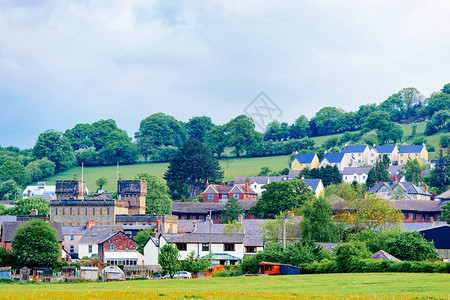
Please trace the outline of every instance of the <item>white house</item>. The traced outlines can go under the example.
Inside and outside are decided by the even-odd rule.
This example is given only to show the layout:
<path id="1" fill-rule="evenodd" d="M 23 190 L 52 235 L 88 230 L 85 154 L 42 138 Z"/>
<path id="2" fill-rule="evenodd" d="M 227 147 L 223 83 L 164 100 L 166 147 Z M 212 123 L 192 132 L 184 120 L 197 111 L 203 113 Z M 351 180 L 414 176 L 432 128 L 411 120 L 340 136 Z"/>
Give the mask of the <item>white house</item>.
<path id="1" fill-rule="evenodd" d="M 326 153 L 323 158 L 320 164 L 320 167 L 325 167 L 329 165 L 332 166 L 337 166 L 337 167 L 341 173 L 344 168 L 349 166 L 349 161 L 348 156 L 344 153 Z"/>
<path id="2" fill-rule="evenodd" d="M 46 199 L 50 201 L 51 200 L 55 200 L 56 196 L 55 192 L 56 186 L 54 185 L 49 186 L 44 182 L 38 182 L 37 186 L 27 186 L 24 190 L 22 194 L 23 199 L 29 198 L 32 197 L 41 197 Z"/>
<path id="3" fill-rule="evenodd" d="M 347 167 L 345 168 L 344 168 L 341 174 L 342 174 L 342 180 L 345 182 L 351 183 L 355 181 L 360 184 L 362 184 L 366 183 L 367 177 L 369 172 L 371 168 L 369 167 Z"/>
<path id="4" fill-rule="evenodd" d="M 191 252 L 194 252 L 196 256 L 203 258 L 208 256 L 210 253 L 209 245 L 210 245 L 210 233 L 178 233 L 176 234 L 161 234 L 158 238 L 152 237 L 148 240 L 144 247 L 144 265 L 157 265 L 160 248 L 167 243 L 173 244 L 179 250 L 180 260 L 186 259 Z M 233 234 L 213 233 L 211 236 L 211 243 L 212 265 L 220 264 L 225 265 L 235 265 L 243 259 L 245 253 L 244 244 L 244 234 Z"/>
<path id="5" fill-rule="evenodd" d="M 349 161 L 349 166 L 360 166 L 366 164 L 367 164 L 368 160 L 369 153 L 369 149 L 367 145 L 348 145 L 343 148 L 342 153 L 344 153 L 347 157 Z"/>
<path id="6" fill-rule="evenodd" d="M 123 230 L 122 226 L 104 225 L 99 226 L 93 226 L 88 229 L 81 238 L 78 243 L 78 257 L 81 258 L 86 257 L 84 256 L 91 257 L 98 256 L 98 244 L 102 242 L 106 239 L 110 237 L 117 232 Z"/>
<path id="7" fill-rule="evenodd" d="M 384 155 L 387 155 L 390 160 L 391 165 L 393 164 L 397 164 L 398 162 L 398 149 L 396 145 L 382 145 L 378 146 L 375 146 L 371 149 L 370 150 L 368 156 L 368 164 L 373 165 L 375 164 L 378 158 Z"/>

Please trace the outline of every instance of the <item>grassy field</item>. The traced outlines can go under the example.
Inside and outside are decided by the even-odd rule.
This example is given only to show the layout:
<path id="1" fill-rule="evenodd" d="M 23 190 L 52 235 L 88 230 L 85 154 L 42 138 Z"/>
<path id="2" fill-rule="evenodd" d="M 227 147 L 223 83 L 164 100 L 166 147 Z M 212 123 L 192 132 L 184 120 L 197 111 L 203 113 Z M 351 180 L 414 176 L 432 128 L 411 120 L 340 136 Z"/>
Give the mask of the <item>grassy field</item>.
<path id="1" fill-rule="evenodd" d="M 225 181 L 234 181 L 235 176 L 256 176 L 260 171 L 262 166 L 267 166 L 273 171 L 279 171 L 289 166 L 288 161 L 290 156 L 273 156 L 275 157 L 245 158 L 224 159 L 220 161 L 225 177 Z M 84 168 L 84 178 L 90 191 L 95 191 L 97 188 L 95 182 L 100 176 L 104 176 L 108 179 L 108 183 L 103 188 L 111 192 L 116 191 L 117 166 L 103 166 L 101 167 L 88 167 Z M 141 163 L 132 165 L 121 165 L 119 169 L 121 179 L 134 179 L 138 173 L 145 172 L 153 174 L 162 179 L 163 176 L 168 167 L 168 163 Z M 76 178 L 81 180 L 81 167 L 75 167 L 66 171 L 45 179 L 46 184 L 55 184 L 55 180 L 72 179 Z"/>
<path id="2" fill-rule="evenodd" d="M 350 299 L 450 299 L 450 274 L 369 273 L 367 274 L 330 274 L 285 276 L 214 278 L 183 280 L 134 281 L 99 283 L 76 283 L 0 284 L 0 299 L 95 299 L 99 298 L 108 299 L 169 299 L 196 298 L 213 299 L 217 298 L 236 299 L 248 299 L 252 298 L 265 299 L 279 298 Z"/>

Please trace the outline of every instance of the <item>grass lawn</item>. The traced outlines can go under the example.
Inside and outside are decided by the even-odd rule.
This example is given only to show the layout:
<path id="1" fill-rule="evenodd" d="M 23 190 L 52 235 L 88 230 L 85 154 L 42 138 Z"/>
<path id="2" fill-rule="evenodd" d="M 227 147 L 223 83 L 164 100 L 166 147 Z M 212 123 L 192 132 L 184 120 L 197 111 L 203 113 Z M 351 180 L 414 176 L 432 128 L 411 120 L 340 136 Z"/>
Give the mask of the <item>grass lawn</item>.
<path id="1" fill-rule="evenodd" d="M 244 158 L 222 159 L 220 163 L 224 171 L 225 181 L 234 181 L 235 176 L 256 176 L 260 171 L 262 167 L 267 166 L 273 171 L 279 171 L 289 166 L 288 161 L 290 156 L 284 156 L 265 157 L 253 158 Z M 117 189 L 116 177 L 117 178 L 117 166 L 103 166 L 99 167 L 84 167 L 84 178 L 91 193 L 97 189 L 95 182 L 100 176 L 104 176 L 108 179 L 108 183 L 102 188 L 114 193 Z M 132 165 L 121 165 L 119 169 L 121 179 L 134 179 L 137 174 L 143 172 L 151 173 L 162 179 L 163 176 L 168 167 L 168 163 L 141 163 Z M 81 180 L 81 167 L 74 167 L 66 171 L 47 178 L 44 181 L 48 184 L 54 185 L 56 180 L 72 179 L 76 178 Z"/>
<path id="2" fill-rule="evenodd" d="M 97 298 L 110 299 L 159 299 L 202 298 L 210 299 L 217 298 L 239 299 L 258 298 L 270 299 L 274 298 L 357 299 L 450 299 L 450 274 L 398 273 L 368 273 L 364 274 L 327 274 L 284 276 L 216 278 L 182 280 L 170 280 L 111 282 L 105 283 L 76 283 L 0 284 L 0 299 L 93 299 Z"/>

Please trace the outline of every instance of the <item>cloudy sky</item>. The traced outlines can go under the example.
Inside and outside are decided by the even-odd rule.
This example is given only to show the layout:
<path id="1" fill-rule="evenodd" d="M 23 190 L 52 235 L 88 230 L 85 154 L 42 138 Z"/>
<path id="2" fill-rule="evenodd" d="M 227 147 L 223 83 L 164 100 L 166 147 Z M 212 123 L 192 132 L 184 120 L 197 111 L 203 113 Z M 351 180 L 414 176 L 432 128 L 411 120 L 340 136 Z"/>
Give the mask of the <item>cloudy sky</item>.
<path id="1" fill-rule="evenodd" d="M 136 132 L 142 119 L 156 112 L 163 112 L 184 121 L 195 115 L 208 115 L 219 125 L 242 113 L 261 91 L 265 92 L 282 111 L 279 121 L 291 122 L 301 114 L 310 117 L 323 106 L 335 106 L 354 111 L 362 104 L 379 103 L 404 87 L 415 87 L 427 97 L 450 81 L 450 1 L 344 1 L 278 1 L 251 0 L 233 1 L 88 1 L 2 0 L 0 4 L 0 146 L 32 147 L 39 133 L 49 129 L 63 131 L 77 124 L 112 118 L 131 136 Z"/>

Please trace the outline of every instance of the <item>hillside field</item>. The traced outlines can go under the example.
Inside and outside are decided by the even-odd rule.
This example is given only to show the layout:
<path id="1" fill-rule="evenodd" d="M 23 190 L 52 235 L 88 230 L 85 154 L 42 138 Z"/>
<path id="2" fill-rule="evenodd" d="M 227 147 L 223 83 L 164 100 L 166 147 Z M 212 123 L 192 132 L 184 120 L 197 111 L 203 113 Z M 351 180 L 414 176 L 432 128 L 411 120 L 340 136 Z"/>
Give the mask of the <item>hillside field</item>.
<path id="1" fill-rule="evenodd" d="M 177 299 L 190 298 L 213 299 L 219 298 L 232 299 L 248 299 L 252 298 L 263 299 L 283 298 L 332 299 L 338 298 L 343 299 L 449 299 L 450 289 L 448 283 L 450 279 L 450 274 L 371 273 L 357 274 L 325 274 L 286 276 L 267 276 L 245 277 L 213 278 L 178 280 L 147 280 L 99 283 L 25 283 L 0 284 L 0 299 L 164 299 Z"/>
<path id="2" fill-rule="evenodd" d="M 289 154 L 285 156 L 264 157 L 254 158 L 240 158 L 224 159 L 220 160 L 221 167 L 224 171 L 225 181 L 234 181 L 235 176 L 256 176 L 260 171 L 262 167 L 267 166 L 273 171 L 279 171 L 288 167 Z M 95 182 L 100 176 L 105 176 L 108 180 L 107 185 L 103 187 L 106 191 L 113 192 L 117 190 L 117 166 L 102 166 L 100 167 L 84 167 L 84 180 L 86 181 L 89 191 L 92 192 L 97 189 Z M 137 174 L 144 172 L 153 174 L 162 179 L 163 176 L 168 167 L 168 163 L 141 163 L 132 165 L 120 165 L 119 170 L 121 179 L 134 179 Z M 54 185 L 56 180 L 81 179 L 81 167 L 74 167 L 66 171 L 45 179 L 44 181 L 48 184 Z"/>

